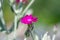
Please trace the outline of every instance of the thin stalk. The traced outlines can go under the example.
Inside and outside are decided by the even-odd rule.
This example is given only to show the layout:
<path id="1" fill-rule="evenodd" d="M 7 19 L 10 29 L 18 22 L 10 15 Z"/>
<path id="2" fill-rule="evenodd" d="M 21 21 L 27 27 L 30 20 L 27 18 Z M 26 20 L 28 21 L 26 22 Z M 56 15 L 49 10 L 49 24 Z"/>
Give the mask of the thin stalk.
<path id="1" fill-rule="evenodd" d="M 55 24 L 53 30 L 54 34 L 58 33 L 57 32 L 57 26 L 58 28 L 57 24 Z"/>
<path id="2" fill-rule="evenodd" d="M 36 0 L 31 0 L 31 1 L 27 6 L 22 13 L 22 16 L 24 16 L 24 15 L 29 8 L 34 2 Z"/>
<path id="3" fill-rule="evenodd" d="M 53 32 L 54 32 L 52 39 L 53 40 L 55 40 L 56 35 L 57 31 L 57 27 L 58 27 L 56 23 L 54 26 Z"/>
<path id="4" fill-rule="evenodd" d="M 17 26 L 17 15 L 15 15 L 15 18 L 14 23 L 15 21 L 14 26 L 14 38 L 16 38 L 16 34 Z"/>
<path id="5" fill-rule="evenodd" d="M 56 35 L 54 34 L 52 38 L 52 40 L 55 40 Z"/>
<path id="6" fill-rule="evenodd" d="M 34 40 L 34 37 L 32 31 L 30 29 L 31 36 L 33 40 Z"/>

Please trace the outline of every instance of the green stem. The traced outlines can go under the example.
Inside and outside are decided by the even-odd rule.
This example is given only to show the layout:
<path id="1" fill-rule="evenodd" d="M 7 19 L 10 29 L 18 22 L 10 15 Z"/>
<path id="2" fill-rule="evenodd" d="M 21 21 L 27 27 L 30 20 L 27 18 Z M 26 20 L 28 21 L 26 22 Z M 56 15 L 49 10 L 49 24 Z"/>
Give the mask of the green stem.
<path id="1" fill-rule="evenodd" d="M 34 40 L 34 36 L 32 32 L 31 31 L 30 29 L 31 36 L 33 40 Z"/>

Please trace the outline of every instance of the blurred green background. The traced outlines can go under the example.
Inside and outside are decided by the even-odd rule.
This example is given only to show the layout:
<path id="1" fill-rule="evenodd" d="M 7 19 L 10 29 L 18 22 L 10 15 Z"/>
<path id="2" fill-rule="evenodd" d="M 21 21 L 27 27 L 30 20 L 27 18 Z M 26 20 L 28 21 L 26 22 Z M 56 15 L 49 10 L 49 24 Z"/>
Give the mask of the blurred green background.
<path id="1" fill-rule="evenodd" d="M 4 0 L 3 7 L 4 17 L 6 24 L 11 23 L 9 22 L 13 22 L 14 18 L 14 13 L 12 12 L 10 7 L 9 4 L 8 0 Z"/>
<path id="2" fill-rule="evenodd" d="M 29 8 L 32 8 L 34 12 L 33 11 L 34 16 L 37 16 L 38 18 L 38 23 L 37 21 L 36 25 L 39 24 L 37 25 L 42 24 L 46 24 L 51 25 L 52 24 L 56 24 L 60 22 L 60 0 L 35 0 L 34 4 Z M 9 3 L 8 0 L 4 0 L 3 8 L 4 14 L 4 16 L 6 23 L 12 22 L 14 18 L 14 14 L 11 10 L 8 3 Z"/>

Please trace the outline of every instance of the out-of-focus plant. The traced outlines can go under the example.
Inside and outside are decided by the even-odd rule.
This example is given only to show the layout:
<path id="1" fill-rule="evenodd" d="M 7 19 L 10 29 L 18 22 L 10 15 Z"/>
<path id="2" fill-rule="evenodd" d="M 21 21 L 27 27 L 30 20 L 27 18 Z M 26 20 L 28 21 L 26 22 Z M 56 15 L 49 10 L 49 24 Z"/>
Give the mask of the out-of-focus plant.
<path id="1" fill-rule="evenodd" d="M 55 40 L 56 35 L 54 34 L 52 37 L 52 39 L 51 38 L 51 36 L 47 34 L 49 33 L 47 32 L 46 32 L 41 39 L 42 40 L 50 40 Z"/>
<path id="2" fill-rule="evenodd" d="M 0 0 L 0 31 L 3 32 L 1 31 L 5 32 L 4 31 L 6 32 L 6 26 L 3 14 L 4 14 L 3 9 L 3 0 Z"/>
<path id="3" fill-rule="evenodd" d="M 42 40 L 51 40 L 50 35 L 48 35 L 48 32 L 46 32 L 41 39 Z"/>
<path id="4" fill-rule="evenodd" d="M 35 0 L 35 3 L 31 6 L 33 9 L 34 10 L 34 14 L 33 15 L 37 15 L 37 17 L 39 18 L 39 24 L 40 22 L 47 23 L 47 24 L 54 24 L 54 25 L 60 22 L 60 2 L 59 2 L 60 0 L 57 1 L 57 0 Z M 8 20 L 12 21 L 13 20 L 13 13 L 11 12 L 10 7 L 6 5 L 8 5 L 8 2 L 6 0 L 4 1 L 3 10 L 5 15 L 4 17 L 6 22 L 7 21 L 8 24 Z M 15 12 L 16 15 L 15 16 L 17 15 L 16 13 L 19 13 L 18 15 L 18 20 L 20 17 L 23 17 L 28 8 L 29 9 L 30 6 L 29 5 L 31 5 L 30 3 L 26 8 L 21 14 L 23 15 L 20 15 L 20 12 L 23 9 L 23 7 L 22 8 L 21 7 L 19 12 L 19 8 L 17 8 L 22 6 L 19 6 L 18 2 L 19 3 L 19 0 L 16 0 L 16 2 L 18 5 L 15 10 L 15 5 L 13 5 L 14 4 L 14 0 L 10 0 L 11 3 L 10 4 L 11 7 L 12 7 L 12 5 L 13 5 L 13 9 L 12 10 Z M 22 2 L 25 3 L 25 1 Z M 17 11 L 16 9 L 18 9 Z M 6 15 L 8 15 L 7 17 Z M 7 8 L 9 8 L 7 9 Z M 10 15 L 10 14 L 12 14 Z M 9 14 L 8 14 L 9 13 Z M 12 16 L 11 15 L 12 15 Z M 11 19 L 11 20 L 10 19 Z M 54 33 L 55 33 L 55 32 Z"/>

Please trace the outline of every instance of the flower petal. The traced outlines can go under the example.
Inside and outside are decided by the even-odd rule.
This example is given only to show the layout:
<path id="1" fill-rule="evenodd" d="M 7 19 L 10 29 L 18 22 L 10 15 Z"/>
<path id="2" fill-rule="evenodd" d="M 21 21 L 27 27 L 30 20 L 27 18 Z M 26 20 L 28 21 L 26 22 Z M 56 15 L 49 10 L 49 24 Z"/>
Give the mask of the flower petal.
<path id="1" fill-rule="evenodd" d="M 32 22 L 36 22 L 37 21 L 37 17 L 33 17 L 32 15 L 27 15 L 21 18 L 21 22 L 25 24 L 32 24 Z"/>

